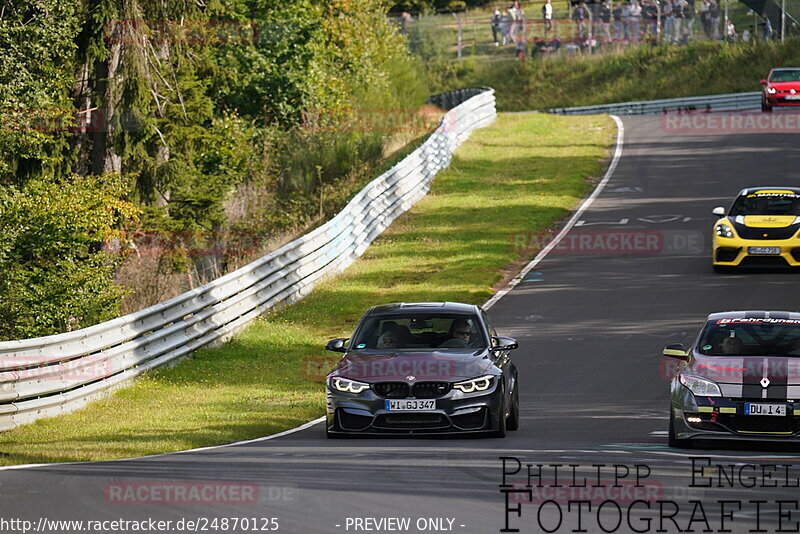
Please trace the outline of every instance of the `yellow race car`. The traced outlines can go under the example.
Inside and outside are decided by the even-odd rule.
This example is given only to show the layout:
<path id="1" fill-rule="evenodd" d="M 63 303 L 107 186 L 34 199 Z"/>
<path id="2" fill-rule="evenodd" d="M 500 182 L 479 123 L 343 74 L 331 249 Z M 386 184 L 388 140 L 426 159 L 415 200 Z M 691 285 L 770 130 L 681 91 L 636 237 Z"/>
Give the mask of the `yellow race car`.
<path id="1" fill-rule="evenodd" d="M 724 207 L 718 207 L 713 210 L 713 214 L 719 217 L 713 228 L 713 252 L 712 260 L 714 269 L 718 271 L 731 267 L 775 267 L 800 266 L 800 188 L 790 187 L 758 187 L 743 189 L 727 212 Z"/>

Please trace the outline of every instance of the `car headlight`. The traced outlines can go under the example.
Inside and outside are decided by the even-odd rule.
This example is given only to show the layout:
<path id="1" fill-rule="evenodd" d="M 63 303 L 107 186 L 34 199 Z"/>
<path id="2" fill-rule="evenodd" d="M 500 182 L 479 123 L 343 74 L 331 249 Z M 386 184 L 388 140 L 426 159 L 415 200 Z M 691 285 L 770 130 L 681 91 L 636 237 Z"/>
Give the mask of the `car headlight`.
<path id="1" fill-rule="evenodd" d="M 730 226 L 725 224 L 721 223 L 715 226 L 715 232 L 717 236 L 728 238 L 734 238 L 734 233 Z"/>
<path id="2" fill-rule="evenodd" d="M 460 382 L 453 384 L 453 387 L 465 393 L 471 393 L 477 391 L 486 391 L 492 386 L 494 377 L 490 375 L 482 376 L 482 377 Z"/>
<path id="3" fill-rule="evenodd" d="M 774 94 L 778 91 L 773 87 L 768 87 L 767 90 L 768 93 L 770 94 Z"/>
<path id="4" fill-rule="evenodd" d="M 695 396 L 710 397 L 721 397 L 721 391 L 717 383 L 710 380 L 694 376 L 681 374 L 679 378 L 680 382 L 692 392 Z"/>
<path id="5" fill-rule="evenodd" d="M 330 380 L 330 383 L 334 389 L 339 391 L 357 394 L 362 392 L 365 390 L 370 388 L 369 384 L 345 378 L 335 377 Z"/>

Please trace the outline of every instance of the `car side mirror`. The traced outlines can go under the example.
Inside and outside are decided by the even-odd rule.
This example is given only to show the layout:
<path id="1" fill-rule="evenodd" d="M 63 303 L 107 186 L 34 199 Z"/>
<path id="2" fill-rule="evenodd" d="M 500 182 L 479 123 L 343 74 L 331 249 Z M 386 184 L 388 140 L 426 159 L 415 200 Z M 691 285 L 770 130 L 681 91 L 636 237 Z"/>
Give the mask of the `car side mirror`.
<path id="1" fill-rule="evenodd" d="M 763 85 L 766 85 L 768 83 L 766 79 L 762 79 L 761 81 L 760 79 L 760 83 Z"/>
<path id="2" fill-rule="evenodd" d="M 726 211 L 724 207 L 716 207 L 712 210 L 712 214 L 719 217 L 723 217 L 726 215 Z"/>
<path id="3" fill-rule="evenodd" d="M 339 352 L 343 353 L 347 351 L 345 344 L 349 338 L 339 338 L 328 341 L 326 345 L 326 350 L 335 352 Z"/>
<path id="4" fill-rule="evenodd" d="M 495 351 L 503 351 L 517 349 L 519 344 L 517 342 L 514 338 L 497 336 L 492 338 L 493 345 L 490 350 Z"/>
<path id="5" fill-rule="evenodd" d="M 671 344 L 666 346 L 663 351 L 663 355 L 667 357 L 675 358 L 683 360 L 688 360 L 689 358 L 681 342 L 676 344 Z"/>

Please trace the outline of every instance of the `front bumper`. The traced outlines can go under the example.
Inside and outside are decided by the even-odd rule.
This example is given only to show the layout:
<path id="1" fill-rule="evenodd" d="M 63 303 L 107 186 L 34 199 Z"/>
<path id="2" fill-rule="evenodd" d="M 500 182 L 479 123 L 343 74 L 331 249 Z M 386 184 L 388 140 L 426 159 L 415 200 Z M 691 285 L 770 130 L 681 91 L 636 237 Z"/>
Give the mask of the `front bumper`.
<path id="1" fill-rule="evenodd" d="M 800 93 L 793 94 L 789 93 L 779 93 L 771 94 L 765 93 L 765 97 L 766 101 L 769 106 L 788 106 L 786 107 L 800 106 Z M 787 99 L 787 97 L 795 97 L 791 98 Z"/>
<path id="2" fill-rule="evenodd" d="M 683 391 L 675 389 L 672 396 L 672 412 L 675 437 L 680 439 L 779 441 L 800 442 L 800 403 L 761 399 L 740 399 L 721 397 L 710 398 L 706 397 L 696 398 L 686 387 L 680 386 Z M 787 404 L 787 416 L 745 415 L 744 406 L 746 402 L 781 404 Z M 688 417 L 701 419 L 700 422 L 688 422 Z"/>
<path id="3" fill-rule="evenodd" d="M 359 394 L 333 392 L 328 387 L 326 392 L 327 422 L 327 429 L 330 434 L 437 434 L 459 432 L 493 432 L 498 430 L 503 408 L 502 390 L 495 383 L 491 389 L 485 392 L 466 394 L 458 390 L 452 389 L 444 395 L 435 399 L 436 409 L 428 411 L 391 411 L 386 409 L 386 398 L 380 397 L 371 388 Z"/>
<path id="4" fill-rule="evenodd" d="M 775 240 L 760 240 L 735 238 L 726 238 L 714 236 L 712 249 L 712 261 L 714 266 L 741 267 L 800 267 L 800 239 L 795 238 Z M 748 252 L 748 247 L 780 247 L 780 254 L 774 255 L 755 255 Z"/>

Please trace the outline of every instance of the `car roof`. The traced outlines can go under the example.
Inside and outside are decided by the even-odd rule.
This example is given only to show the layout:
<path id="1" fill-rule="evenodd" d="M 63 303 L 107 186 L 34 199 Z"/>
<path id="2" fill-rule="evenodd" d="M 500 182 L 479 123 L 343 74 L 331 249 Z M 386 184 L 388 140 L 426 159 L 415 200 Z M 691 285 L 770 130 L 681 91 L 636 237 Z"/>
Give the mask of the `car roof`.
<path id="1" fill-rule="evenodd" d="M 796 187 L 784 186 L 761 186 L 757 187 L 751 187 L 740 190 L 739 196 L 748 195 L 754 193 L 758 191 L 772 190 L 783 191 L 790 191 L 797 194 L 800 194 L 800 188 Z"/>
<path id="2" fill-rule="evenodd" d="M 448 313 L 477 313 L 479 308 L 475 305 L 453 302 L 424 302 L 408 303 L 402 302 L 400 303 L 392 303 L 373 306 L 367 313 L 368 315 L 382 314 L 401 314 L 417 312 Z"/>
<path id="3" fill-rule="evenodd" d="M 708 315 L 708 320 L 733 319 L 783 319 L 800 320 L 800 312 L 776 311 L 754 310 L 749 310 L 747 311 L 732 311 L 715 313 Z"/>
<path id="4" fill-rule="evenodd" d="M 795 71 L 800 70 L 800 67 L 783 67 L 781 68 L 774 68 L 770 71 L 773 73 L 775 72 L 786 71 Z"/>

